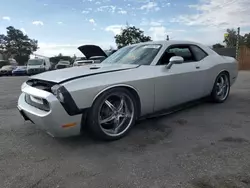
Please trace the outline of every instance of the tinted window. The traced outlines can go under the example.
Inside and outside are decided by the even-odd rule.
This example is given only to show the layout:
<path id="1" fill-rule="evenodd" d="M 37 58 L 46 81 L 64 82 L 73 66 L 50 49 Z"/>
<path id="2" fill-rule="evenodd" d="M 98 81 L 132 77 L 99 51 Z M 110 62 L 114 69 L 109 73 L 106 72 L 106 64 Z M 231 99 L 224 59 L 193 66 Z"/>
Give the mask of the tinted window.
<path id="1" fill-rule="evenodd" d="M 168 53 L 174 54 L 174 56 L 179 56 L 183 57 L 185 63 L 186 62 L 195 61 L 194 57 L 193 57 L 192 53 L 189 48 L 188 46 L 184 47 L 179 46 L 181 47 L 176 46 L 176 47 L 169 48 Z"/>
<path id="2" fill-rule="evenodd" d="M 197 61 L 199 61 L 205 58 L 207 55 L 202 49 L 197 46 L 192 45 L 191 48 L 192 51 Z"/>

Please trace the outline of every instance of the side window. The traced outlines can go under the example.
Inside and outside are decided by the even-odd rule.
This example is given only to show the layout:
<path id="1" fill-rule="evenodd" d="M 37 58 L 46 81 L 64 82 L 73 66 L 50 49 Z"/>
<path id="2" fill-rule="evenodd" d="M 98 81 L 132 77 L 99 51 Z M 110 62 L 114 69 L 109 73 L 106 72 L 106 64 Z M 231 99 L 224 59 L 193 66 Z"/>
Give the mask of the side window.
<path id="1" fill-rule="evenodd" d="M 185 63 L 186 62 L 190 62 L 195 61 L 195 59 L 193 55 L 188 46 L 179 46 L 181 47 L 176 46 L 168 49 L 168 53 L 173 54 L 175 56 L 179 56 L 183 57 Z"/>
<path id="2" fill-rule="evenodd" d="M 184 61 L 184 63 L 186 62 L 190 62 L 195 61 L 195 58 L 190 50 L 189 46 L 185 45 L 175 45 L 171 47 L 166 50 L 166 51 L 161 58 L 158 64 L 159 65 L 166 65 L 168 64 L 171 57 L 175 56 L 179 56 L 183 57 Z"/>
<path id="3" fill-rule="evenodd" d="M 203 51 L 200 47 L 193 45 L 190 46 L 190 47 L 195 57 L 196 61 L 199 61 L 203 59 L 207 56 L 208 56 L 206 52 Z"/>

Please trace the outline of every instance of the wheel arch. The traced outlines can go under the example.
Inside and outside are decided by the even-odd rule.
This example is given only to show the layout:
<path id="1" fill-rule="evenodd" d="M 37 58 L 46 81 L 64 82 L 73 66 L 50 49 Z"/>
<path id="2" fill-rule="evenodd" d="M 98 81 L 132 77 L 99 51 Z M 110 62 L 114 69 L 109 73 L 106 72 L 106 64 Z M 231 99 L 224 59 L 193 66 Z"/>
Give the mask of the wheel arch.
<path id="1" fill-rule="evenodd" d="M 230 74 L 228 70 L 224 69 L 220 71 L 217 76 L 220 74 L 224 72 L 228 74 L 229 77 L 230 75 Z"/>
<path id="2" fill-rule="evenodd" d="M 118 84 L 114 85 L 107 87 L 103 89 L 99 92 L 97 94 L 94 98 L 92 102 L 92 105 L 96 99 L 102 94 L 107 91 L 111 89 L 119 88 L 123 88 L 127 90 L 134 96 L 136 100 L 136 105 L 138 110 L 137 119 L 140 116 L 141 112 L 141 102 L 138 92 L 135 87 L 132 86 L 127 84 Z"/>
<path id="3" fill-rule="evenodd" d="M 230 82 L 230 74 L 228 70 L 224 69 L 220 71 L 217 75 L 214 81 L 215 82 L 217 78 L 220 74 L 225 72 L 228 76 Z"/>
<path id="4" fill-rule="evenodd" d="M 213 83 L 211 91 L 212 93 L 213 88 L 218 76 L 222 73 L 224 72 L 228 75 L 229 79 L 229 83 L 230 81 L 230 75 L 229 71 L 226 70 L 226 69 L 222 69 L 224 70 L 219 71 L 215 77 L 212 79 L 214 79 L 212 85 Z"/>

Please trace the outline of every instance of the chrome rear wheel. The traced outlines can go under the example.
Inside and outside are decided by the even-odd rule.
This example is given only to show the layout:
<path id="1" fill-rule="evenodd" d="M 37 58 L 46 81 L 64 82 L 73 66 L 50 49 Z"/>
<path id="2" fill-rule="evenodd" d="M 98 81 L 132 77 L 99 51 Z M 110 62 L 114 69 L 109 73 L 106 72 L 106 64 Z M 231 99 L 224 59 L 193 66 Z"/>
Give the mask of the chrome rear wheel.
<path id="1" fill-rule="evenodd" d="M 222 74 L 218 77 L 216 85 L 216 94 L 219 100 L 223 101 L 223 99 L 224 101 L 226 97 L 227 98 L 229 91 L 229 86 L 230 88 L 228 76 L 226 74 Z"/>
<path id="2" fill-rule="evenodd" d="M 225 101 L 228 98 L 230 90 L 230 84 L 229 75 L 225 72 L 221 72 L 217 77 L 214 85 L 213 90 L 211 94 L 211 98 L 212 98 L 214 102 L 221 103 Z"/>

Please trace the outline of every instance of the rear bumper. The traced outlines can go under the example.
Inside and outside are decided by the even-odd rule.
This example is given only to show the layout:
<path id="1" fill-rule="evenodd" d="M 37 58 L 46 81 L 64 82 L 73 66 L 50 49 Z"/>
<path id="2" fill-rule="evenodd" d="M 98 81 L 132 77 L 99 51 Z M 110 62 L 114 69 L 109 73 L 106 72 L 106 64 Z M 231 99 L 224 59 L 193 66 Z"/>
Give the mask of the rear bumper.
<path id="1" fill-rule="evenodd" d="M 54 95 L 48 92 L 41 90 L 28 86 L 23 89 L 23 93 L 20 96 L 18 100 L 18 105 L 17 107 L 20 112 L 25 120 L 29 120 L 52 136 L 55 137 L 68 137 L 72 136 L 79 135 L 81 131 L 81 115 L 69 116 L 60 103 Z M 26 93 L 33 96 L 42 98 L 47 100 L 50 105 L 50 111 L 44 111 L 32 106 L 25 101 L 25 97 Z"/>
<path id="2" fill-rule="evenodd" d="M 12 75 L 26 75 L 28 73 L 24 72 L 20 72 L 22 71 L 18 72 L 20 71 L 14 72 L 13 70 Z"/>

